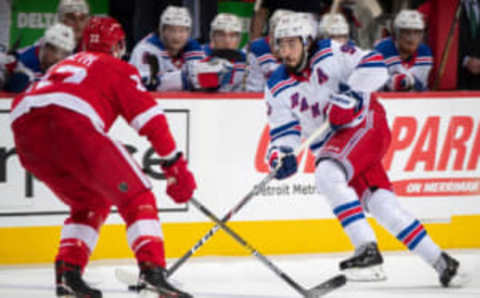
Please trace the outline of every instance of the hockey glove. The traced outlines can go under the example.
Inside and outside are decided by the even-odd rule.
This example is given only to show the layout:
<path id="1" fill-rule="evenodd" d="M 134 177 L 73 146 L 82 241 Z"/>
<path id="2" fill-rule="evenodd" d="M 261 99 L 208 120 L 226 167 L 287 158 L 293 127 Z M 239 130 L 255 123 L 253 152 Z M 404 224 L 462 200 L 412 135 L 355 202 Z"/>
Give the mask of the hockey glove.
<path id="1" fill-rule="evenodd" d="M 350 96 L 343 94 L 335 94 L 330 97 L 329 102 L 326 109 L 327 116 L 332 128 L 336 129 L 340 127 L 351 123 L 360 116 L 363 111 L 363 100 L 362 96 Z"/>
<path id="2" fill-rule="evenodd" d="M 171 160 L 163 162 L 162 167 L 165 176 L 167 180 L 167 188 L 166 193 L 177 203 L 183 203 L 188 202 L 196 188 L 196 183 L 193 174 L 189 171 L 187 167 L 187 163 L 183 157 L 183 153 L 177 153 L 177 155 Z"/>
<path id="3" fill-rule="evenodd" d="M 287 178 L 291 176 L 297 172 L 297 168 L 298 166 L 296 157 L 293 152 L 292 148 L 285 146 L 274 146 L 269 150 L 268 157 L 268 161 L 271 171 L 276 171 L 275 178 L 281 180 Z"/>
<path id="4" fill-rule="evenodd" d="M 412 89 L 415 83 L 415 79 L 414 78 L 411 74 L 407 73 L 397 73 L 392 75 L 392 76 L 388 82 L 388 86 L 391 91 L 408 91 Z"/>
<path id="5" fill-rule="evenodd" d="M 233 73 L 233 66 L 230 62 L 225 59 L 217 58 L 212 59 L 194 62 L 188 64 L 186 70 L 186 74 L 190 89 L 197 90 L 208 90 L 217 89 L 224 85 L 228 84 L 231 80 Z"/>

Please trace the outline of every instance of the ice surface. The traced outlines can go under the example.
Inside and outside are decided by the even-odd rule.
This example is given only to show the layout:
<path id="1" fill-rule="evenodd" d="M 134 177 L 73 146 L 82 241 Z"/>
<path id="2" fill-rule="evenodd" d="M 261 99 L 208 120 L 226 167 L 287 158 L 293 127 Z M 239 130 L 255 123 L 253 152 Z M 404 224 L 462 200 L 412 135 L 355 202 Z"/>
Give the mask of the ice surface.
<path id="1" fill-rule="evenodd" d="M 254 257 L 206 257 L 202 258 L 193 258 L 183 265 L 172 277 L 172 283 L 191 293 L 197 298 L 278 298 L 301 297 L 293 289 Z M 472 276 L 472 282 L 465 288 L 445 289 L 440 286 L 436 272 L 419 258 L 407 252 L 399 252 L 385 253 L 384 269 L 389 279 L 383 282 L 357 283 L 350 282 L 344 287 L 325 296 L 335 298 L 365 297 L 370 298 L 424 298 L 428 297 L 443 298 L 480 298 L 480 250 L 456 250 L 450 252 L 452 256 L 456 257 Z M 0 267 L 0 298 L 32 298 L 55 297 L 53 283 L 53 267 L 48 265 L 41 266 L 18 266 Z M 347 256 L 346 254 L 314 254 L 316 255 L 270 256 L 271 260 L 298 283 L 308 289 L 337 274 L 338 262 Z M 135 272 L 136 268 L 133 260 L 124 260 L 114 261 L 93 261 L 84 275 L 87 280 L 102 289 L 105 298 L 128 297 L 137 297 L 136 293 L 126 292 L 126 287 L 114 278 L 114 269 L 120 267 Z"/>

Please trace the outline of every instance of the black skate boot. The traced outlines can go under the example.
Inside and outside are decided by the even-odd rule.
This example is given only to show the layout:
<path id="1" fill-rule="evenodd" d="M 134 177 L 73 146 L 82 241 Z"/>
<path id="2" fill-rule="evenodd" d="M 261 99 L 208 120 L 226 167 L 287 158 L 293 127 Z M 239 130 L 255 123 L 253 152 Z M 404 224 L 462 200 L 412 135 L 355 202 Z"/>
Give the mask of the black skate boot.
<path id="1" fill-rule="evenodd" d="M 102 294 L 101 291 L 92 288 L 86 284 L 81 275 L 80 266 L 75 265 L 63 262 L 64 261 L 58 261 L 55 263 L 56 279 L 56 293 L 57 297 L 72 298 L 102 298 Z"/>
<path id="2" fill-rule="evenodd" d="M 460 264 L 457 260 L 453 258 L 446 253 L 442 252 L 439 258 L 434 265 L 435 270 L 439 273 L 439 280 L 443 287 L 456 286 L 462 286 L 470 281 L 470 277 L 465 273 L 459 272 L 459 268 Z"/>
<path id="3" fill-rule="evenodd" d="M 165 275 L 165 269 L 157 265 L 154 265 L 146 262 L 144 263 L 140 263 L 140 271 L 139 282 L 138 286 L 141 291 L 153 291 L 159 293 L 159 298 L 193 298 L 193 296 L 187 293 L 181 291 L 177 289 L 167 282 Z"/>
<path id="4" fill-rule="evenodd" d="M 341 271 L 344 271 L 348 279 L 352 281 L 376 281 L 385 280 L 386 276 L 382 268 L 383 258 L 375 242 L 371 242 L 360 246 L 355 251 L 354 256 L 341 262 L 339 266 Z"/>

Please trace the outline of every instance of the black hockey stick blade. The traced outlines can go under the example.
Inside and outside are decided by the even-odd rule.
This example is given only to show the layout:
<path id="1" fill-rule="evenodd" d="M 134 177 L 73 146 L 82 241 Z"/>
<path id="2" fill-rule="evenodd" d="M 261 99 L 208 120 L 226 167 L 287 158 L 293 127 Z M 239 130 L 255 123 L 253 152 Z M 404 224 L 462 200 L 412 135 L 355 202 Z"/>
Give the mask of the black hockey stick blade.
<path id="1" fill-rule="evenodd" d="M 241 52 L 237 50 L 227 49 L 213 49 L 210 56 L 212 57 L 216 57 L 226 59 L 230 61 L 237 62 L 243 62 L 245 61 L 245 57 L 241 54 Z"/>
<path id="2" fill-rule="evenodd" d="M 308 298 L 317 298 L 325 295 L 345 285 L 347 280 L 345 275 L 341 274 L 336 276 L 335 276 L 324 282 L 312 288 L 307 291 L 305 297 Z"/>

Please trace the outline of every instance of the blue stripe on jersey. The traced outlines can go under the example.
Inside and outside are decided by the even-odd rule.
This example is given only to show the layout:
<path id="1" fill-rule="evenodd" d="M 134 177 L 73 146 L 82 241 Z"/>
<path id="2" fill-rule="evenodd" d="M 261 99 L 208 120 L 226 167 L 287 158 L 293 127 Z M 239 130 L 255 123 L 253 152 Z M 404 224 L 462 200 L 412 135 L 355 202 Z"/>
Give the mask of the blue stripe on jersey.
<path id="1" fill-rule="evenodd" d="M 276 63 L 276 60 L 272 58 L 268 58 L 263 61 L 258 64 L 263 66 L 264 64 L 271 63 Z"/>
<path id="2" fill-rule="evenodd" d="M 385 64 L 383 63 L 366 63 L 368 64 L 363 64 L 356 66 L 359 68 L 372 68 L 377 67 L 375 68 L 381 67 L 385 67 Z"/>
<path id="3" fill-rule="evenodd" d="M 313 142 L 310 146 L 310 150 L 314 151 L 322 147 L 329 139 L 333 134 L 334 132 L 334 130 L 330 130 L 325 136 L 323 139 L 318 142 L 314 143 Z"/>
<path id="4" fill-rule="evenodd" d="M 291 87 L 293 87 L 299 84 L 301 82 L 297 81 L 292 82 L 294 83 L 285 84 L 285 85 L 281 87 L 273 93 L 273 96 L 277 96 L 279 94 L 283 91 Z"/>
<path id="5" fill-rule="evenodd" d="M 279 134 L 274 137 L 271 137 L 271 142 L 273 142 L 277 140 L 286 136 L 292 135 L 299 136 L 301 135 L 300 131 L 296 130 L 290 130 L 283 133 Z"/>
<path id="6" fill-rule="evenodd" d="M 299 121 L 297 121 L 295 120 L 271 130 L 270 131 L 270 136 L 273 136 L 290 128 L 295 127 L 293 126 L 299 125 Z"/>

